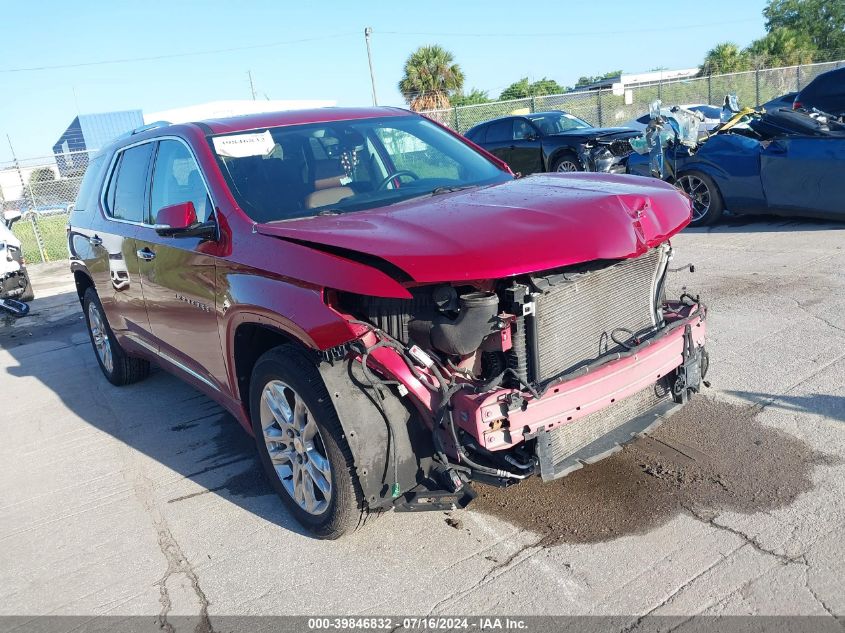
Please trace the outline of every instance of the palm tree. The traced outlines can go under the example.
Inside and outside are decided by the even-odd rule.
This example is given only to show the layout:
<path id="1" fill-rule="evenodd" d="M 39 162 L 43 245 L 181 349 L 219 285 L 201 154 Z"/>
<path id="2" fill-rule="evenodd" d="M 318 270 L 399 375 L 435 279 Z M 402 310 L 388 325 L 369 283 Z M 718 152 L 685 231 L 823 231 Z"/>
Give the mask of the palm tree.
<path id="1" fill-rule="evenodd" d="M 450 97 L 461 92 L 464 81 L 464 75 L 451 53 L 438 45 L 421 46 L 409 56 L 405 63 L 403 77 L 398 86 L 400 91 L 413 111 L 418 111 L 450 107 Z"/>
<path id="2" fill-rule="evenodd" d="M 701 76 L 739 72 L 750 69 L 750 63 L 746 54 L 735 44 L 731 42 L 725 42 L 717 45 L 708 51 L 700 70 L 699 75 Z"/>

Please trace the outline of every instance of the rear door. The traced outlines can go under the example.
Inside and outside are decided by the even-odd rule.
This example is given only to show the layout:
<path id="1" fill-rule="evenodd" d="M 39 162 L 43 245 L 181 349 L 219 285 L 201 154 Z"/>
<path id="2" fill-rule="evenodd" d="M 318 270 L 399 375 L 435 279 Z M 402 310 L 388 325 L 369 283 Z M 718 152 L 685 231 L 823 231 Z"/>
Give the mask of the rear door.
<path id="1" fill-rule="evenodd" d="M 512 170 L 516 171 L 511 163 L 511 149 L 513 137 L 513 120 L 510 118 L 491 122 L 487 127 L 483 147 L 499 158 L 508 163 Z"/>
<path id="2" fill-rule="evenodd" d="M 845 208 L 842 203 L 842 180 L 845 175 L 845 138 L 792 136 L 776 139 L 761 151 L 761 179 L 768 206 L 773 210 L 792 210 L 815 215 L 845 219 Z"/>
<path id="3" fill-rule="evenodd" d="M 138 262 L 135 245 L 135 235 L 145 216 L 147 179 L 154 145 L 148 142 L 124 148 L 115 153 L 106 167 L 105 185 L 98 195 L 88 196 L 85 203 L 89 208 L 74 212 L 73 222 L 78 222 L 70 234 L 70 245 L 73 256 L 83 261 L 91 275 L 111 328 L 122 344 L 130 350 L 138 347 L 154 347 L 140 282 Z M 103 167 L 92 165 L 96 170 Z"/>
<path id="4" fill-rule="evenodd" d="M 509 149 L 510 157 L 509 165 L 513 171 L 526 175 L 543 171 L 541 143 L 539 130 L 528 120 L 522 117 L 513 119 L 511 142 Z"/>
<path id="5" fill-rule="evenodd" d="M 163 207 L 192 201 L 200 223 L 213 216 L 214 208 L 203 176 L 189 145 L 181 139 L 174 137 L 159 140 L 151 174 L 149 215 L 146 223 L 138 228 L 135 245 L 146 307 L 152 332 L 158 342 L 160 354 L 168 361 L 215 389 L 227 383 L 218 330 L 217 307 L 215 303 L 215 257 L 207 253 L 209 244 L 193 237 L 163 237 L 157 234 L 153 226 L 157 212 Z"/>

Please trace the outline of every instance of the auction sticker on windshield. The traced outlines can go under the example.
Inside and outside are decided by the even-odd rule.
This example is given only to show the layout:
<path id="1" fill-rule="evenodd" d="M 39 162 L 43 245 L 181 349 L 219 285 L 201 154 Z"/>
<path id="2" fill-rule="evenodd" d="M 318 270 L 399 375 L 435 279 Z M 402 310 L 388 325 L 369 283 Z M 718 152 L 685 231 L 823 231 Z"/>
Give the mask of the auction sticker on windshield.
<path id="1" fill-rule="evenodd" d="M 271 153 L 276 145 L 268 129 L 263 132 L 259 133 L 248 133 L 231 135 L 213 138 L 214 148 L 218 155 L 222 157 L 241 158 L 251 156 L 265 156 Z"/>

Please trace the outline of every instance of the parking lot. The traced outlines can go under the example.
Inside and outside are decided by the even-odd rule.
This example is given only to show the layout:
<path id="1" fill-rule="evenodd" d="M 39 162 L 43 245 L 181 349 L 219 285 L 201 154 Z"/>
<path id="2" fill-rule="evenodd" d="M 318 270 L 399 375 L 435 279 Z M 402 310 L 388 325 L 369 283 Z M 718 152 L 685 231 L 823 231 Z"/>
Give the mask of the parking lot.
<path id="1" fill-rule="evenodd" d="M 629 626 L 645 615 L 750 614 L 824 615 L 845 613 L 845 327 L 845 226 L 792 220 L 732 218 L 709 230 L 688 230 L 674 240 L 676 266 L 693 261 L 696 272 L 674 274 L 674 291 L 686 286 L 708 303 L 712 387 L 658 430 L 606 460 L 547 486 L 534 481 L 506 490 L 481 488 L 478 501 L 467 510 L 448 513 L 390 513 L 350 537 L 331 543 L 310 538 L 287 513 L 260 474 L 251 439 L 220 407 L 163 371 L 136 385 L 119 389 L 104 381 L 93 355 L 75 295 L 61 265 L 32 270 L 37 297 L 30 316 L 0 328 L 0 392 L 4 397 L 0 474 L 0 615 L 186 615 L 213 623 L 216 616 L 239 614 L 625 614 Z"/>

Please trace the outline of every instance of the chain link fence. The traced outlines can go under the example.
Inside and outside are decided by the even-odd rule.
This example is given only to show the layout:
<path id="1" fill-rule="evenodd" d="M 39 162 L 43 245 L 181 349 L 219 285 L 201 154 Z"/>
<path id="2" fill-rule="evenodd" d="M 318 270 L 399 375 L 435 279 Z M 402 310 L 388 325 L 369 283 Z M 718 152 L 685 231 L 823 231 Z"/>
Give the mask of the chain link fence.
<path id="1" fill-rule="evenodd" d="M 72 210 L 89 158 L 89 152 L 72 152 L 50 156 L 0 163 L 0 204 L 4 215 L 19 212 L 22 217 L 12 226 L 12 231 L 21 242 L 26 261 L 32 264 L 68 258 L 66 230 L 69 215 Z"/>
<path id="2" fill-rule="evenodd" d="M 683 79 L 679 79 L 627 86 L 623 94 L 615 94 L 612 89 L 585 90 L 556 95 L 548 95 L 427 111 L 422 113 L 462 134 L 478 123 L 501 116 L 553 110 L 564 110 L 596 126 L 620 126 L 647 113 L 649 104 L 658 98 L 668 105 L 701 103 L 721 105 L 726 94 L 737 93 L 740 105 L 756 106 L 789 92 L 798 91 L 819 74 L 845 65 L 845 60 L 830 62 Z"/>

